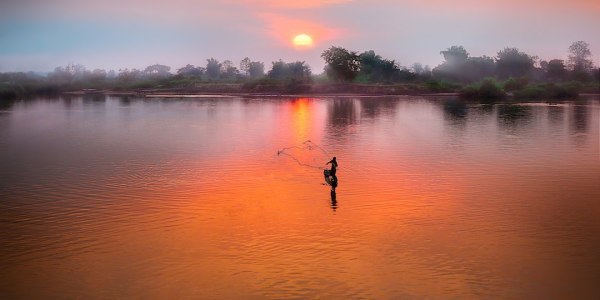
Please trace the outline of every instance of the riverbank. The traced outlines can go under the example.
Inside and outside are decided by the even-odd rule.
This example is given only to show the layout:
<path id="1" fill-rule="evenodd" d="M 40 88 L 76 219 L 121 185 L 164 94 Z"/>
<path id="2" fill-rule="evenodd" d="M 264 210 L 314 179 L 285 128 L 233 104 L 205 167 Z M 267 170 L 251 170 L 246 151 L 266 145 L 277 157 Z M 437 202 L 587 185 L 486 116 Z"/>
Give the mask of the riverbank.
<path id="1" fill-rule="evenodd" d="M 277 96 L 296 95 L 319 96 L 324 95 L 347 96 L 373 96 L 396 95 L 417 95 L 436 94 L 443 93 L 453 95 L 457 95 L 458 90 L 449 88 L 432 88 L 423 83 L 384 85 L 342 83 L 324 84 L 303 84 L 293 89 L 280 85 L 254 85 L 227 83 L 211 83 L 209 84 L 198 84 L 191 87 L 161 88 L 153 88 L 126 90 L 101 89 L 86 89 L 66 91 L 61 93 L 65 94 L 78 95 L 101 94 L 119 96 L 129 96 L 156 97 L 160 96 L 169 97 L 181 96 L 182 97 L 194 97 L 210 95 L 215 96 L 221 95 L 242 96 Z"/>
<path id="2" fill-rule="evenodd" d="M 86 96 L 101 95 L 158 98 L 190 98 L 213 97 L 323 97 L 331 96 L 340 97 L 363 97 L 396 96 L 406 95 L 411 96 L 448 96 L 484 99 L 489 98 L 488 93 L 482 93 L 479 84 L 464 86 L 459 84 L 442 81 L 430 80 L 430 81 L 393 84 L 328 83 L 315 83 L 307 84 L 299 83 L 292 86 L 270 81 L 247 83 L 198 83 L 182 86 L 162 86 L 138 88 L 126 88 L 108 85 L 94 88 L 77 86 L 70 86 L 56 87 L 52 89 L 25 89 L 0 95 L 1 99 L 6 100 L 22 98 L 33 96 L 47 96 L 70 95 Z M 507 91 L 505 86 L 500 82 L 496 82 L 492 84 L 499 93 L 494 93 L 503 97 L 534 98 L 545 97 L 543 91 L 546 86 L 538 86 L 534 89 L 523 87 L 523 91 L 515 90 Z M 569 96 L 585 95 L 587 96 L 600 94 L 600 87 L 578 85 L 576 89 L 571 92 Z M 474 87 L 478 93 L 465 94 Z"/>

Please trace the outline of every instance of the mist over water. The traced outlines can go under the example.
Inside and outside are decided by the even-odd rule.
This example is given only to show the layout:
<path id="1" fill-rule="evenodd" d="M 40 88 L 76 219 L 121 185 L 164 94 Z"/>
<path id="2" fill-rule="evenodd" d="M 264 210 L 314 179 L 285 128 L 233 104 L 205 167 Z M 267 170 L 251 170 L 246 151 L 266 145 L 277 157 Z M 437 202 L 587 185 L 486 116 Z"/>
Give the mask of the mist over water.
<path id="1" fill-rule="evenodd" d="M 153 99 L 88 96 L 18 101 L 0 108 L 0 287 L 0 298 L 193 298 L 294 299 L 479 298 L 561 298 L 596 299 L 600 293 L 600 134 L 600 98 L 564 102 L 506 103 L 484 105 L 447 98 L 402 97 Z M 337 158 L 339 185 L 334 196 L 324 183 L 322 170 L 303 165 L 277 151 L 309 140 Z M 293 153 L 301 160 L 323 165 L 331 158 L 321 153 L 302 150 Z"/>

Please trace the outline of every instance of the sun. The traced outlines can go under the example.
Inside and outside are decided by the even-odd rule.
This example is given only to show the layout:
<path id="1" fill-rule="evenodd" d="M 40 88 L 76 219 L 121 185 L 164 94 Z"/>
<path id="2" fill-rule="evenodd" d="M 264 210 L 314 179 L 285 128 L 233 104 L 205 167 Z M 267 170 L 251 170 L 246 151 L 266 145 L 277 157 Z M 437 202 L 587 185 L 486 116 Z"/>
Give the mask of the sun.
<path id="1" fill-rule="evenodd" d="M 308 47 L 313 45 L 313 41 L 312 37 L 308 35 L 303 33 L 303 34 L 296 35 L 293 39 L 293 44 L 298 47 Z"/>

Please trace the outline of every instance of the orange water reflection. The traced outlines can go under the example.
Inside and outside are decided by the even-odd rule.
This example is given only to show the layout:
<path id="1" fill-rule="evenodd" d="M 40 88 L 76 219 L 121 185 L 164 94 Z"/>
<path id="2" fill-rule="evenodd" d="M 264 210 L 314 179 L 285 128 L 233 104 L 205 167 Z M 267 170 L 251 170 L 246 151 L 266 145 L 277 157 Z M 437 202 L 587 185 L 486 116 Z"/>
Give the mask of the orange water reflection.
<path id="1" fill-rule="evenodd" d="M 205 101 L 134 101 L 124 106 L 114 99 L 89 107 L 72 100 L 68 113 L 60 110 L 61 102 L 36 102 L 14 109 L 9 127 L 0 122 L 0 141 L 7 147 L 0 150 L 3 176 L 0 221 L 2 227 L 0 295 L 9 298 L 153 298 L 449 298 L 591 298 L 599 292 L 595 280 L 600 277 L 600 203 L 600 162 L 598 158 L 600 107 L 597 100 L 563 106 L 484 106 L 418 98 L 300 99 L 265 100 L 226 99 Z M 322 171 L 299 163 L 288 156 L 276 154 L 281 148 L 300 145 L 296 158 L 302 162 L 323 165 L 332 154 L 339 157 L 337 209 L 332 211 L 329 188 L 323 185 Z M 325 149 L 327 153 L 301 147 L 309 139 Z"/>

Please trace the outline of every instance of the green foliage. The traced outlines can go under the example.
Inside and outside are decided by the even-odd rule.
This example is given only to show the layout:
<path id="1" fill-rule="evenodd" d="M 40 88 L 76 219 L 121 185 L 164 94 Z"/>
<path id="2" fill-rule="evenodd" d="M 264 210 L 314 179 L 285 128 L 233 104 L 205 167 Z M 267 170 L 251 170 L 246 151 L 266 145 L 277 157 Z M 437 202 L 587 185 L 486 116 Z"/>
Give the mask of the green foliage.
<path id="1" fill-rule="evenodd" d="M 501 84 L 492 78 L 486 78 L 479 82 L 468 86 L 464 88 L 460 91 L 460 96 L 464 98 L 479 99 L 501 99 L 505 97 L 506 93 L 502 89 Z"/>
<path id="2" fill-rule="evenodd" d="M 207 63 L 205 69 L 206 74 L 209 79 L 218 79 L 221 73 L 221 68 L 222 64 L 217 60 L 213 58 L 209 58 L 211 59 L 207 59 Z"/>
<path id="3" fill-rule="evenodd" d="M 568 64 L 571 70 L 580 73 L 589 73 L 593 68 L 593 62 L 591 59 L 591 52 L 589 49 L 589 44 L 584 41 L 578 41 L 571 44 L 569 48 L 569 52 L 570 54 L 568 58 Z"/>
<path id="4" fill-rule="evenodd" d="M 294 79 L 300 81 L 309 82 L 311 78 L 311 72 L 310 68 L 304 61 L 300 61 L 288 63 L 286 63 L 281 60 L 273 62 L 272 69 L 268 72 L 267 76 L 272 79 L 277 80 L 287 80 Z"/>
<path id="5" fill-rule="evenodd" d="M 339 81 L 350 82 L 356 78 L 360 69 L 360 59 L 356 52 L 347 50 L 340 47 L 330 47 L 321 54 L 321 56 L 326 62 L 325 72 L 329 77 Z"/>
<path id="6" fill-rule="evenodd" d="M 264 66 L 264 64 L 265 63 L 256 61 L 257 62 L 250 62 L 248 66 L 248 74 L 250 78 L 256 78 L 261 77 L 265 75 Z"/>
<path id="7" fill-rule="evenodd" d="M 510 77 L 510 78 L 505 81 L 504 80 L 503 87 L 504 91 L 511 92 L 513 91 L 520 90 L 526 87 L 530 80 L 526 77 L 522 77 L 518 78 Z"/>
<path id="8" fill-rule="evenodd" d="M 443 80 L 429 80 L 425 82 L 425 86 L 428 91 L 435 92 L 453 92 L 461 88 L 461 85 L 457 83 L 452 82 Z"/>
<path id="9" fill-rule="evenodd" d="M 522 99 L 538 99 L 544 97 L 545 92 L 544 88 L 540 85 L 530 85 L 514 93 L 515 98 Z"/>
<path id="10" fill-rule="evenodd" d="M 311 85 L 305 80 L 300 79 L 296 78 L 287 78 L 282 80 L 278 80 L 268 77 L 258 79 L 245 82 L 242 86 L 242 91 L 254 93 L 273 92 L 289 94 L 296 94 L 303 93 L 307 92 L 311 90 Z"/>
<path id="11" fill-rule="evenodd" d="M 200 67 L 195 67 L 194 65 L 188 64 L 186 66 L 181 68 L 177 70 L 177 74 L 186 77 L 201 77 L 204 73 L 204 68 Z"/>
<path id="12" fill-rule="evenodd" d="M 358 58 L 360 62 L 359 67 L 358 82 L 383 83 L 391 83 L 393 80 L 398 78 L 398 74 L 400 71 L 398 64 L 393 60 L 384 59 L 372 50 L 361 53 Z"/>
<path id="13" fill-rule="evenodd" d="M 170 69 L 170 67 L 165 65 L 158 64 L 154 64 L 149 66 L 144 69 L 143 74 L 148 77 L 155 78 L 163 78 L 168 77 L 172 74 L 169 73 Z"/>
<path id="14" fill-rule="evenodd" d="M 469 54 L 466 49 L 462 46 L 452 46 L 445 51 L 441 51 L 440 54 L 442 54 L 447 64 L 453 65 L 457 64 L 461 64 L 465 62 L 469 56 Z"/>
<path id="15" fill-rule="evenodd" d="M 18 93 L 15 87 L 2 84 L 0 84 L 0 101 L 5 100 L 12 100 L 17 98 L 18 97 Z"/>
<path id="16" fill-rule="evenodd" d="M 506 48 L 498 52 L 496 60 L 497 73 L 500 78 L 515 77 L 520 77 L 527 76 L 533 69 L 534 63 L 537 57 L 529 55 L 525 53 L 520 51 L 516 48 Z"/>
<path id="17" fill-rule="evenodd" d="M 472 82 L 488 76 L 493 76 L 495 72 L 495 61 L 490 57 L 485 56 L 477 57 L 469 57 L 469 53 L 461 46 L 453 46 L 444 51 L 439 52 L 444 56 L 445 60 L 442 64 L 433 69 L 433 75 L 438 78 L 443 79 L 464 82 Z"/>
<path id="18" fill-rule="evenodd" d="M 565 79 L 567 74 L 567 71 L 563 60 L 555 59 L 553 59 L 548 62 L 545 67 L 546 75 L 549 80 L 557 81 L 561 81 Z"/>
<path id="19" fill-rule="evenodd" d="M 567 82 L 569 83 L 559 84 L 550 83 L 542 84 L 537 84 L 529 85 L 523 89 L 515 92 L 514 94 L 515 98 L 522 99 L 538 99 L 542 98 L 551 99 L 555 99 L 576 98 L 583 87 L 582 83 L 576 82 Z"/>

